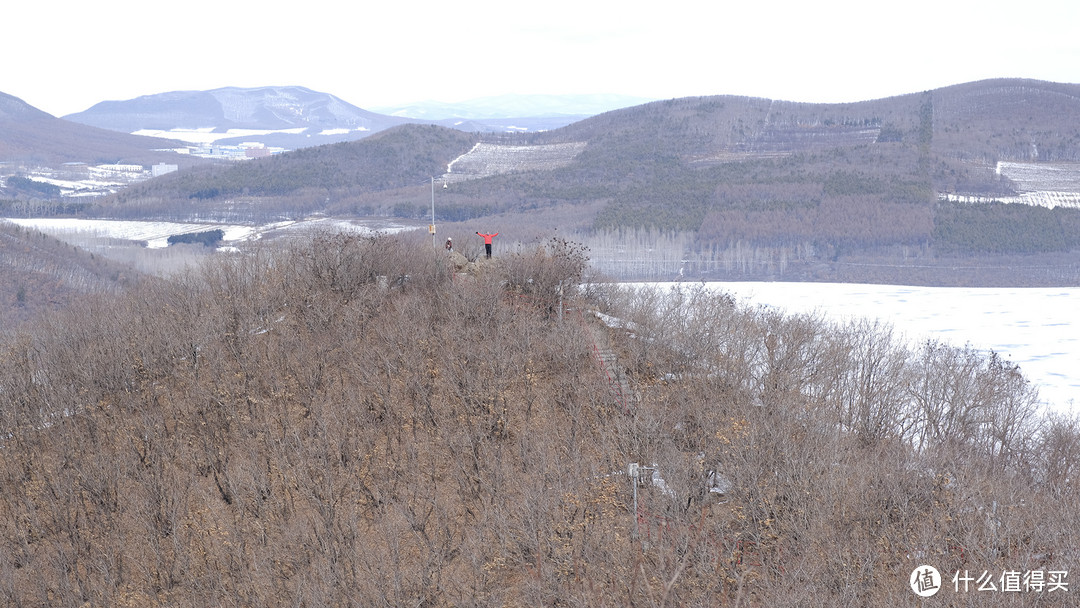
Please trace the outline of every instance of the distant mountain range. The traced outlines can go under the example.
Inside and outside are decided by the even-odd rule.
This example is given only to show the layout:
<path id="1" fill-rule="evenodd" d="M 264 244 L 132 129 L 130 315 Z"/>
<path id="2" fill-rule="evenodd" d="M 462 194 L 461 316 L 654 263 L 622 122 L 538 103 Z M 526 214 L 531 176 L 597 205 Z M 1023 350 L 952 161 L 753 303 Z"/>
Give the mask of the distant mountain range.
<path id="1" fill-rule="evenodd" d="M 175 134 L 180 139 L 228 145 L 248 141 L 258 141 L 266 145 L 291 149 L 357 139 L 409 121 L 364 110 L 331 95 L 300 87 L 276 87 L 244 88 L 228 87 L 206 91 L 176 91 L 144 96 L 130 100 L 101 102 L 82 112 L 65 116 L 65 120 L 119 132 Z"/>
<path id="2" fill-rule="evenodd" d="M 673 271 L 725 277 L 989 284 L 985 277 L 942 279 L 935 263 L 955 268 L 1007 267 L 1024 281 L 1035 266 L 1060 269 L 1038 275 L 1046 283 L 1080 283 L 1080 103 L 1080 85 L 1020 79 L 994 79 L 855 103 L 815 104 L 728 95 L 656 101 L 602 113 L 550 130 L 509 134 L 469 128 L 469 117 L 456 118 L 452 130 L 424 120 L 365 112 L 328 95 L 298 88 L 235 89 L 142 99 L 130 114 L 111 108 L 112 117 L 140 116 L 124 129 L 198 128 L 248 138 L 261 131 L 315 142 L 321 134 L 362 139 L 300 149 L 251 162 L 206 164 L 126 186 L 100 199 L 58 206 L 109 217 L 189 219 L 193 217 L 259 222 L 321 214 L 339 217 L 383 216 L 430 222 L 432 177 L 449 186 L 438 194 L 436 222 L 500 222 L 508 236 L 558 228 L 563 235 L 578 230 L 593 241 L 594 259 L 623 260 L 617 246 L 596 241 L 610 235 L 668 235 Z M 177 143 L 119 133 L 48 116 L 13 98 L 0 97 L 0 183 L 2 203 L 45 198 L 18 163 L 43 158 L 88 162 L 143 163 L 170 153 L 174 163 L 198 164 L 192 156 L 160 151 Z M 664 249 L 654 243 L 641 245 L 652 252 Z"/>
<path id="3" fill-rule="evenodd" d="M 156 207 L 164 214 L 199 209 L 207 217 L 235 211 L 241 203 L 262 219 L 314 212 L 337 216 L 387 215 L 417 221 L 432 216 L 428 190 L 431 176 L 449 185 L 437 196 L 437 222 L 497 221 L 512 231 L 560 228 L 560 235 L 576 229 L 594 239 L 599 234 L 680 234 L 672 269 L 727 277 L 838 280 L 872 268 L 873 279 L 925 283 L 942 278 L 896 274 L 895 268 L 928 268 L 951 255 L 953 267 L 986 262 L 986 256 L 1043 256 L 998 263 L 1014 269 L 1041 264 L 1066 268 L 1053 281 L 1077 282 L 1076 257 L 1080 244 L 1080 85 L 1000 78 L 882 99 L 842 104 L 813 104 L 734 96 L 713 96 L 658 101 L 602 113 L 550 131 L 512 135 L 468 132 L 431 125 L 399 125 L 358 141 L 301 150 L 213 171 L 192 171 L 132 186 L 101 202 L 110 216 Z M 595 259 L 622 260 L 616 246 L 592 243 Z"/>
<path id="4" fill-rule="evenodd" d="M 295 86 L 242 88 L 230 87 L 204 91 L 174 91 L 122 101 L 104 101 L 82 112 L 65 116 L 65 120 L 119 132 L 160 135 L 195 142 L 211 142 L 217 145 L 231 145 L 255 141 L 271 147 L 293 149 L 359 139 L 388 128 L 406 123 L 436 124 L 470 132 L 531 132 L 554 129 L 605 111 L 648 101 L 644 99 L 621 96 L 560 96 L 546 95 L 482 98 L 454 104 L 425 102 L 371 111 L 354 106 L 333 95 Z"/>

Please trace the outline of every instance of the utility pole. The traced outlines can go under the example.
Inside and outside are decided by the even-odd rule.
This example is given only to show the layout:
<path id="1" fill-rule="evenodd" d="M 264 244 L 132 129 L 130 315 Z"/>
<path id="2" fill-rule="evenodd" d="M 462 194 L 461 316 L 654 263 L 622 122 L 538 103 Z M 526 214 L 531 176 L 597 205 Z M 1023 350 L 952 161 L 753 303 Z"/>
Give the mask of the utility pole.
<path id="1" fill-rule="evenodd" d="M 431 222 L 429 229 L 432 239 L 433 249 L 436 249 L 436 233 L 435 220 L 434 187 L 434 177 L 430 176 L 431 184 Z"/>
<path id="2" fill-rule="evenodd" d="M 432 238 L 433 249 L 437 249 L 436 238 L 435 213 L 435 199 L 434 195 L 435 189 L 434 185 L 435 181 L 434 177 L 430 175 L 431 193 L 431 222 L 429 225 L 429 232 Z M 447 189 L 449 184 L 443 179 L 443 189 Z"/>

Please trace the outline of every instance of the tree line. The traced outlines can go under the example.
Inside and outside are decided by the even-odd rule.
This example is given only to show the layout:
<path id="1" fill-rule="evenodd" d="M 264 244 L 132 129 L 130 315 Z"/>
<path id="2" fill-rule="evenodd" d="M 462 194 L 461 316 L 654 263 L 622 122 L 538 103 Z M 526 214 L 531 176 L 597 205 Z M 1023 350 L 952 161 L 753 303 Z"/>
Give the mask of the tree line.
<path id="1" fill-rule="evenodd" d="M 172 235 L 168 237 L 167 242 L 169 245 L 178 244 L 200 244 L 206 247 L 214 247 L 221 243 L 224 238 L 224 231 L 220 229 L 211 230 Z"/>
<path id="2" fill-rule="evenodd" d="M 933 240 L 938 250 L 944 253 L 1038 253 L 1080 250 L 1080 209 L 1063 207 L 1049 208 L 1020 204 L 994 203 L 968 204 L 942 201 L 935 208 Z"/>

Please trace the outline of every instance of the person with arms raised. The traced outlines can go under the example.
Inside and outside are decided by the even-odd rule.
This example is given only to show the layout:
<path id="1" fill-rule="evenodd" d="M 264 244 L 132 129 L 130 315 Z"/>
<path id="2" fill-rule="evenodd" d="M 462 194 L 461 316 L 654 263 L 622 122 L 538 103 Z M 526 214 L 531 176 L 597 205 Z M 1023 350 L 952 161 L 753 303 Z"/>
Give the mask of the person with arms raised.
<path id="1" fill-rule="evenodd" d="M 484 239 L 485 245 L 486 256 L 489 260 L 492 255 L 492 246 L 493 238 L 499 234 L 498 232 L 491 234 L 482 234 L 477 231 L 476 234 Z"/>

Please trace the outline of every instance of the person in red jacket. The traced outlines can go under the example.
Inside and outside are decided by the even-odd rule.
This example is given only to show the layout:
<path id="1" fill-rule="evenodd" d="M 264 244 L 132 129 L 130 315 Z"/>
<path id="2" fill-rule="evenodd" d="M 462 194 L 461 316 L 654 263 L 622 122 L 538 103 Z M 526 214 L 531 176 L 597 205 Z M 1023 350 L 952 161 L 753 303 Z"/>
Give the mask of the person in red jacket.
<path id="1" fill-rule="evenodd" d="M 491 234 L 484 234 L 477 232 L 475 233 L 483 238 L 485 243 L 486 257 L 490 259 L 492 255 L 492 242 L 493 238 L 499 234 L 498 232 Z"/>

